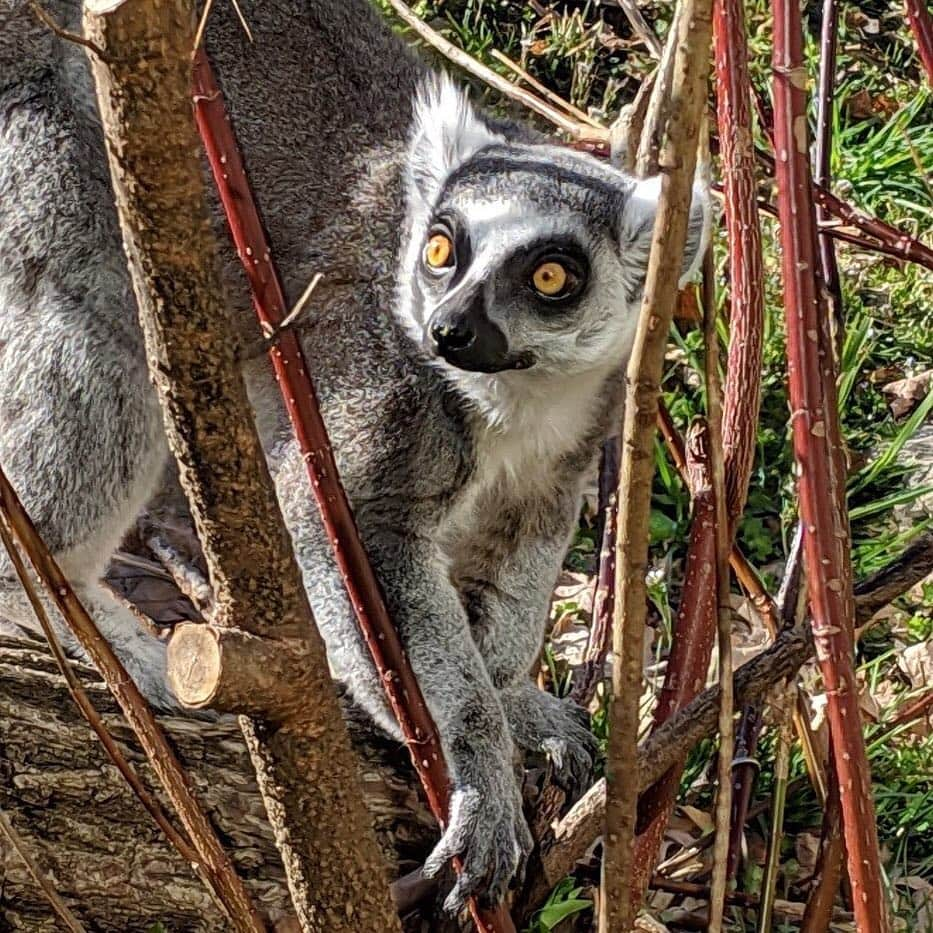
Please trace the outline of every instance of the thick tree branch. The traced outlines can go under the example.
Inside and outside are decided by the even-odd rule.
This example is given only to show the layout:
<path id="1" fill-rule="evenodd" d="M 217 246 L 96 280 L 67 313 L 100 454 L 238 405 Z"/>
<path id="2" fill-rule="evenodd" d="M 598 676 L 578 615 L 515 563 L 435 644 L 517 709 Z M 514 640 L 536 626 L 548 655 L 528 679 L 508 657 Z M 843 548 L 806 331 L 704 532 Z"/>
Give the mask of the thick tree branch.
<path id="1" fill-rule="evenodd" d="M 251 638 L 275 643 L 260 654 L 265 666 L 241 667 L 233 673 L 252 680 L 235 693 L 243 701 L 241 722 L 283 860 L 298 918 L 304 931 L 399 930 L 388 890 L 386 871 L 362 797 L 357 768 L 292 548 L 275 496 L 234 353 L 198 155 L 198 139 L 189 104 L 191 55 L 195 21 L 193 3 L 182 0 L 87 0 L 84 33 L 110 55 L 109 65 L 91 57 L 117 205 L 152 373 L 164 410 L 167 432 L 202 545 L 215 598 L 215 634 L 220 644 Z M 169 648 L 170 679 L 184 697 L 184 684 L 203 656 L 179 651 L 188 641 Z"/>

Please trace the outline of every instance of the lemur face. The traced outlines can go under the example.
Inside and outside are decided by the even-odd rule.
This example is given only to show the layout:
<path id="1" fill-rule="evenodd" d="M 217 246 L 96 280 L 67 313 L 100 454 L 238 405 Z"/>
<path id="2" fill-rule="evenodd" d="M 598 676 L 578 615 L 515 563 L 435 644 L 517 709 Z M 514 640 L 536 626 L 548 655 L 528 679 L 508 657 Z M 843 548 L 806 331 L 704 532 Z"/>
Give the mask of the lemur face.
<path id="1" fill-rule="evenodd" d="M 659 180 L 637 181 L 589 155 L 555 146 L 509 142 L 486 125 L 448 81 L 429 86 L 418 101 L 407 183 L 409 238 L 404 251 L 399 311 L 409 331 L 431 358 L 460 370 L 489 373 L 517 370 L 570 374 L 625 361 L 634 338 L 659 190 Z M 690 276 L 698 264 L 708 224 L 705 198 L 696 196 L 691 214 L 684 274 Z"/>

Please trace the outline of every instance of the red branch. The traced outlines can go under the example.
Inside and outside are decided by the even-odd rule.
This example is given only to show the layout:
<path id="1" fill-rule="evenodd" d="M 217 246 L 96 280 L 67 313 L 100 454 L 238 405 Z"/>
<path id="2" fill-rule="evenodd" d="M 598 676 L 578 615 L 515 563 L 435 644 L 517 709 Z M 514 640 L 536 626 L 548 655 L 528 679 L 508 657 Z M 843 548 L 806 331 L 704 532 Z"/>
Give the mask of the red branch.
<path id="1" fill-rule="evenodd" d="M 599 480 L 599 510 L 601 529 L 597 528 L 600 547 L 597 576 L 593 602 L 591 628 L 584 660 L 575 676 L 571 698 L 585 708 L 592 699 L 601 680 L 611 641 L 615 594 L 617 507 L 617 492 L 621 451 L 621 438 L 613 437 L 604 443 L 601 458 Z"/>
<path id="2" fill-rule="evenodd" d="M 831 183 L 831 147 L 837 52 L 838 6 L 836 0 L 824 0 L 821 39 L 814 178 L 815 183 L 829 190 Z M 834 245 L 827 229 L 819 229 L 818 239 L 822 279 L 831 303 L 830 311 L 836 330 L 835 338 L 840 347 L 844 328 L 844 317 L 841 285 Z M 828 219 L 826 210 L 818 206 L 816 215 L 818 225 L 822 228 Z"/>
<path id="3" fill-rule="evenodd" d="M 447 817 L 450 790 L 446 765 L 436 729 L 397 632 L 386 609 L 380 586 L 364 549 L 334 459 L 305 357 L 294 332 L 281 332 L 270 353 L 277 380 L 306 466 L 311 488 L 361 630 L 434 816 L 443 827 Z M 264 328 L 275 331 L 287 314 L 284 294 L 224 102 L 202 47 L 195 56 L 193 95 L 196 120 L 235 245 L 249 283 L 255 311 Z M 469 907 L 480 933 L 514 933 L 514 926 L 504 906 L 483 911 L 472 898 Z"/>
<path id="4" fill-rule="evenodd" d="M 693 511 L 683 587 L 665 679 L 654 715 L 655 728 L 695 698 L 704 687 L 717 625 L 716 542 L 715 532 L 716 504 L 710 471 L 709 438 L 705 422 L 696 421 L 687 434 L 686 466 L 692 497 Z M 639 801 L 635 860 L 636 890 L 644 891 L 656 864 L 661 845 L 675 802 L 683 766 L 682 762 L 641 795 Z"/>
<path id="5" fill-rule="evenodd" d="M 836 772 L 842 794 L 844 832 L 858 928 L 885 933 L 890 929 L 880 871 L 877 833 L 867 757 L 862 733 L 854 666 L 854 599 L 851 586 L 849 540 L 846 516 L 840 507 L 845 478 L 840 446 L 831 338 L 817 287 L 816 226 L 809 167 L 807 120 L 807 74 L 803 61 L 803 36 L 800 9 L 796 0 L 774 0 L 774 129 L 788 352 L 788 372 L 795 454 L 799 468 L 798 484 L 813 631 L 828 701 L 828 715 Z"/>
<path id="6" fill-rule="evenodd" d="M 725 199 L 725 212 L 729 249 L 730 317 L 730 338 L 723 418 L 723 440 L 725 460 L 728 515 L 733 529 L 743 511 L 755 451 L 760 397 L 764 320 L 764 294 L 762 244 L 757 204 L 757 190 L 750 107 L 751 85 L 748 68 L 748 47 L 742 0 L 720 0 L 714 6 L 714 38 L 718 121 Z"/>
<path id="7" fill-rule="evenodd" d="M 926 5 L 926 0 L 905 0 L 908 21 L 916 41 L 919 55 L 929 83 L 933 87 L 933 19 Z"/>

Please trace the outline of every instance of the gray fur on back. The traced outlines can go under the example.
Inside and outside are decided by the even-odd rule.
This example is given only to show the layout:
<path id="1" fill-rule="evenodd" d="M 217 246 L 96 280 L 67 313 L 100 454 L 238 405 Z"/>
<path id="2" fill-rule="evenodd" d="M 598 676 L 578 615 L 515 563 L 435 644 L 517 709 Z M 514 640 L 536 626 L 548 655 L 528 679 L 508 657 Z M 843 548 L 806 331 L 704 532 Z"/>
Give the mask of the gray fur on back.
<path id="1" fill-rule="evenodd" d="M 426 869 L 434 872 L 453 854 L 463 855 L 467 869 L 448 901 L 453 909 L 480 887 L 497 900 L 531 844 L 512 767 L 516 751 L 546 751 L 568 782 L 585 778 L 593 740 L 573 709 L 534 689 L 529 676 L 541 647 L 548 599 L 575 521 L 581 484 L 601 440 L 619 419 L 622 368 L 633 336 L 656 192 L 585 156 L 540 143 L 530 132 L 477 115 L 447 81 L 432 80 L 364 0 L 267 0 L 242 3 L 256 41 L 250 45 L 229 3 L 216 3 L 206 41 L 221 83 L 289 297 L 294 300 L 316 272 L 325 274 L 302 337 L 346 489 L 387 600 L 442 736 L 454 783 L 451 820 Z M 96 598 L 96 579 L 127 528 L 155 491 L 167 455 L 158 407 L 149 383 L 83 50 L 54 38 L 21 0 L 0 0 L 0 461 L 71 577 L 98 610 L 103 628 L 151 698 L 168 705 L 161 646 L 140 634 L 127 613 Z M 382 727 L 396 731 L 332 561 L 268 366 L 264 360 L 247 366 L 247 381 L 281 501 L 335 676 Z M 585 257 L 588 277 L 580 298 L 555 315 L 528 291 L 521 263 L 541 237 L 570 238 Z M 439 356 L 431 342 L 439 317 L 468 307 L 525 368 L 469 372 Z M 453 212 L 471 244 L 472 262 L 445 284 L 424 270 L 423 245 L 441 210 Z M 225 270 L 238 339 L 246 344 L 258 333 L 233 249 L 227 249 Z M 30 622 L 6 564 L 0 557 L 0 612 Z M 66 28 L 79 29 L 78 0 L 54 0 L 45 6 Z M 699 200 L 691 228 L 691 257 L 700 253 L 705 213 Z"/>

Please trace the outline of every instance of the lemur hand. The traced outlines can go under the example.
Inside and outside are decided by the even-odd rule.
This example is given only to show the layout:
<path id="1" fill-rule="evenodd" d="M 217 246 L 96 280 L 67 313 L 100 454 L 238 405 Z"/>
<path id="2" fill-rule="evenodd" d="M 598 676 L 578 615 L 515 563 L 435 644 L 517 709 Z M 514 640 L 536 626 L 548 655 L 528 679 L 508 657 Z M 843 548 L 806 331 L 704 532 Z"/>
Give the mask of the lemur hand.
<path id="1" fill-rule="evenodd" d="M 555 780 L 573 799 L 585 791 L 591 778 L 598 745 L 588 726 L 588 713 L 570 700 L 562 700 L 537 688 L 529 681 L 513 685 L 502 690 L 499 695 L 515 743 L 525 753 L 545 753 L 553 766 Z"/>
<path id="2" fill-rule="evenodd" d="M 454 774 L 454 785 L 448 824 L 441 839 L 425 863 L 424 873 L 428 878 L 438 873 L 447 861 L 456 856 L 462 860 L 462 870 L 443 906 L 453 915 L 462 910 L 469 896 L 481 892 L 482 903 L 489 905 L 498 903 L 503 897 L 513 876 L 517 873 L 532 849 L 533 841 L 522 812 L 521 790 L 515 778 L 511 761 L 479 756 L 468 766 L 466 774 Z"/>

